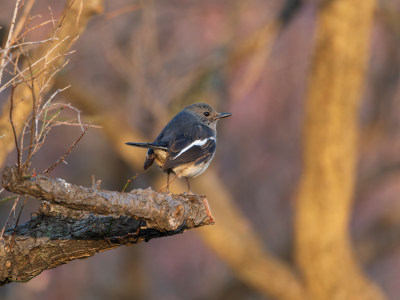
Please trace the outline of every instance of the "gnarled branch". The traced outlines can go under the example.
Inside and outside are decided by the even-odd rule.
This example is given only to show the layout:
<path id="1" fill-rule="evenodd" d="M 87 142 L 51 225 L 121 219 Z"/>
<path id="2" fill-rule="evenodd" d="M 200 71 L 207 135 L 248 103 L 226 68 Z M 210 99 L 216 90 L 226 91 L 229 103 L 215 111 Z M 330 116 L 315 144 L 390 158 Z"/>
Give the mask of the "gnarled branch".
<path id="1" fill-rule="evenodd" d="M 153 238 L 177 234 L 191 228 L 214 223 L 210 212 L 206 198 L 202 196 L 184 194 L 178 195 L 163 193 L 157 193 L 149 188 L 145 190 L 139 189 L 129 193 L 101 190 L 96 187 L 88 188 L 70 184 L 60 179 L 51 179 L 45 176 L 39 176 L 27 178 L 19 177 L 14 168 L 6 167 L 3 174 L 3 187 L 9 191 L 16 193 L 35 197 L 46 201 L 42 203 L 37 216 L 25 224 L 5 230 L 4 238 L 0 242 L 0 285 L 13 281 L 24 281 L 29 280 L 43 271 L 67 263 L 72 260 L 90 257 L 96 253 L 123 245 L 147 241 Z"/>

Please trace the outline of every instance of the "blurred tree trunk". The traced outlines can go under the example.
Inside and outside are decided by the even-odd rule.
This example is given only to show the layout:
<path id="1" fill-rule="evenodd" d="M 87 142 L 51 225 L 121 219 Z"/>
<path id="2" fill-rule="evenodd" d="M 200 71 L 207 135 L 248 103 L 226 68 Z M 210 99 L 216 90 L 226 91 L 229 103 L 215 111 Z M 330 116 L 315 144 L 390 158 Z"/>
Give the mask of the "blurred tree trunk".
<path id="1" fill-rule="evenodd" d="M 357 161 L 358 115 L 363 80 L 369 55 L 369 39 L 375 5 L 374 0 L 366 0 L 362 2 L 348 0 L 324 1 L 320 6 L 317 18 L 316 49 L 310 76 L 306 104 L 306 115 L 304 136 L 303 173 L 298 189 L 295 228 L 296 258 L 307 288 L 312 299 L 384 299 L 378 288 L 365 277 L 354 255 L 349 235 L 349 226 L 355 178 L 355 169 Z"/>

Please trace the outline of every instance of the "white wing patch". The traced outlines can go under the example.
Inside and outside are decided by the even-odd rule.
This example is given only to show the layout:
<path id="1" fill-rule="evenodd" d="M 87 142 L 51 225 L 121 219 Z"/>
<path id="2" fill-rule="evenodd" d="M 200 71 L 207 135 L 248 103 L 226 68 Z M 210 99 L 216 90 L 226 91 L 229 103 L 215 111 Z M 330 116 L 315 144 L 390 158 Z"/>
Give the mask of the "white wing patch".
<path id="1" fill-rule="evenodd" d="M 173 159 L 179 158 L 178 157 L 189 149 L 194 146 L 202 146 L 206 144 L 209 140 L 214 140 L 215 142 L 215 137 L 212 137 L 201 140 L 196 140 L 187 146 L 178 153 Z"/>

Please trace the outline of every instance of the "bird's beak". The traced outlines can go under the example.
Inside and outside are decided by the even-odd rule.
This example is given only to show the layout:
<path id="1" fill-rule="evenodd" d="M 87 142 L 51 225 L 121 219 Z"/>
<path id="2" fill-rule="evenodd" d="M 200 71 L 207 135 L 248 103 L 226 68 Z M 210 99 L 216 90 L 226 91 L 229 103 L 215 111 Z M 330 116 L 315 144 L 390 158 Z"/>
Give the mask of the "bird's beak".
<path id="1" fill-rule="evenodd" d="M 228 117 L 232 115 L 231 113 L 220 113 L 217 115 L 217 119 L 225 118 Z"/>

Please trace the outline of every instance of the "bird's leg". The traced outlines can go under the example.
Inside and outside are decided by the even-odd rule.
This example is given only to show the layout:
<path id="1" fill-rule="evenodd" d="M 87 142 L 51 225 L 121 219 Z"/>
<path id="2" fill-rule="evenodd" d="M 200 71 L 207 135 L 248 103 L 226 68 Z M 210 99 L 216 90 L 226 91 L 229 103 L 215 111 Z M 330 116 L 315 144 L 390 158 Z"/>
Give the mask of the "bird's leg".
<path id="1" fill-rule="evenodd" d="M 192 194 L 193 194 L 193 193 L 190 188 L 190 185 L 189 180 L 186 176 L 185 178 L 187 183 L 188 190 L 187 193 Z"/>
<path id="2" fill-rule="evenodd" d="M 168 169 L 167 174 L 167 182 L 166 189 L 166 193 L 169 193 L 169 178 L 171 170 L 172 169 Z"/>

